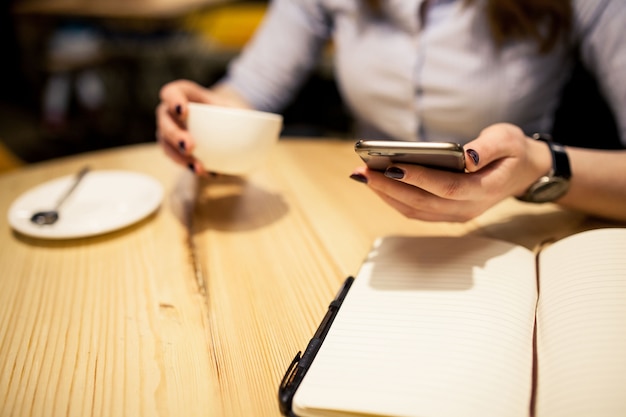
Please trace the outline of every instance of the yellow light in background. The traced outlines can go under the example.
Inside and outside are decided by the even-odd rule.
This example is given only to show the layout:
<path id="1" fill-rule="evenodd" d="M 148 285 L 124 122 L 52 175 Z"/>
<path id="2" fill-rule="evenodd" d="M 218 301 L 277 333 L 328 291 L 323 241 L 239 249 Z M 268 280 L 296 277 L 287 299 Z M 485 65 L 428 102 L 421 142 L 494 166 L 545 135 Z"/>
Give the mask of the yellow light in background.
<path id="1" fill-rule="evenodd" d="M 0 173 L 12 170 L 23 165 L 24 163 L 6 147 L 0 138 Z"/>
<path id="2" fill-rule="evenodd" d="M 238 4 L 226 5 L 208 9 L 209 10 L 193 13 L 183 22 L 186 29 L 197 33 L 210 44 L 218 47 L 238 49 L 242 48 L 252 36 L 263 17 L 268 6 L 264 3 L 240 3 Z"/>

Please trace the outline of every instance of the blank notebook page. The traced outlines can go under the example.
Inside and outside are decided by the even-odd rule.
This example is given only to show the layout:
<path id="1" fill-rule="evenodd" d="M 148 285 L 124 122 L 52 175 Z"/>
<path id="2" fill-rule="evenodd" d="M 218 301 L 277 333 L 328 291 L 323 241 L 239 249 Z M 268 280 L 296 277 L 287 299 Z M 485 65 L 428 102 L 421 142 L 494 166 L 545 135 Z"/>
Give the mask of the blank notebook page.
<path id="1" fill-rule="evenodd" d="M 436 417 L 455 416 L 528 416 L 532 382 L 533 330 L 536 301 L 535 256 L 531 251 L 509 243 L 479 238 L 415 237 L 386 237 L 378 241 L 359 272 L 314 362 L 295 395 L 293 405 L 296 415 L 334 415 L 330 412 L 308 414 L 315 409 L 342 410 L 357 414 Z"/>
<path id="2" fill-rule="evenodd" d="M 567 238 L 552 245 L 540 254 L 540 302 L 537 316 L 538 336 L 538 364 L 540 371 L 538 382 L 537 415 L 553 417 L 564 416 L 626 416 L 626 230 L 616 228 L 589 231 Z"/>

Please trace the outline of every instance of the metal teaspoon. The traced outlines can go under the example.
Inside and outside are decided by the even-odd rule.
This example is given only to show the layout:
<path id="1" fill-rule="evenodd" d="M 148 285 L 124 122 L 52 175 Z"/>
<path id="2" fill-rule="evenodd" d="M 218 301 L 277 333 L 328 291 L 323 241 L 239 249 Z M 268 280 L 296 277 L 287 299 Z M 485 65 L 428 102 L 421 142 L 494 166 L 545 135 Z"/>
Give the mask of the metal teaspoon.
<path id="1" fill-rule="evenodd" d="M 74 181 L 71 186 L 61 197 L 53 209 L 46 211 L 42 211 L 35 213 L 31 216 L 30 220 L 34 223 L 41 226 L 46 225 L 50 225 L 54 223 L 58 220 L 59 216 L 59 210 L 61 206 L 70 194 L 73 192 L 84 176 L 89 170 L 89 166 L 84 166 L 76 175 Z"/>

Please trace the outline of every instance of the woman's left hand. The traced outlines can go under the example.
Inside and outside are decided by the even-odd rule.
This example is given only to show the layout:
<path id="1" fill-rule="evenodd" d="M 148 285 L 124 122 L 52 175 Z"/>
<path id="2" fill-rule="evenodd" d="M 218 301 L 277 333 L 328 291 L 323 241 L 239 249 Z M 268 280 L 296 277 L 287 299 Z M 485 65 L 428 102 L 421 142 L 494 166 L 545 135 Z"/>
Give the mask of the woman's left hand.
<path id="1" fill-rule="evenodd" d="M 351 177 L 365 183 L 385 201 L 408 218 L 430 221 L 445 221 L 464 222 L 476 217 L 505 198 L 521 194 L 540 177 L 550 171 L 552 161 L 548 148 L 545 143 L 528 138 L 520 128 L 511 124 L 501 123 L 486 127 L 478 137 L 464 146 L 466 154 L 466 173 L 457 173 L 408 164 L 393 164 L 383 173 L 371 170 L 364 166 L 357 168 Z"/>

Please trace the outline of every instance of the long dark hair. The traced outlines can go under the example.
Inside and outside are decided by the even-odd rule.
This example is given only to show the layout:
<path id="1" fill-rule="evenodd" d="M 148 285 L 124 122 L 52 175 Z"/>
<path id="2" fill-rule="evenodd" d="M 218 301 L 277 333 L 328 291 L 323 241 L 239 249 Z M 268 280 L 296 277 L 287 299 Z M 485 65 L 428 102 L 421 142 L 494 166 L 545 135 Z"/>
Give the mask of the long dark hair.
<path id="1" fill-rule="evenodd" d="M 571 0 L 485 0 L 485 12 L 488 19 L 491 33 L 495 44 L 499 47 L 509 40 L 531 40 L 535 42 L 540 52 L 544 53 L 548 52 L 570 31 L 572 24 L 572 9 Z M 364 0 L 365 4 L 374 12 L 381 12 L 381 0 Z M 464 0 L 467 5 L 475 5 L 478 0 Z"/>

